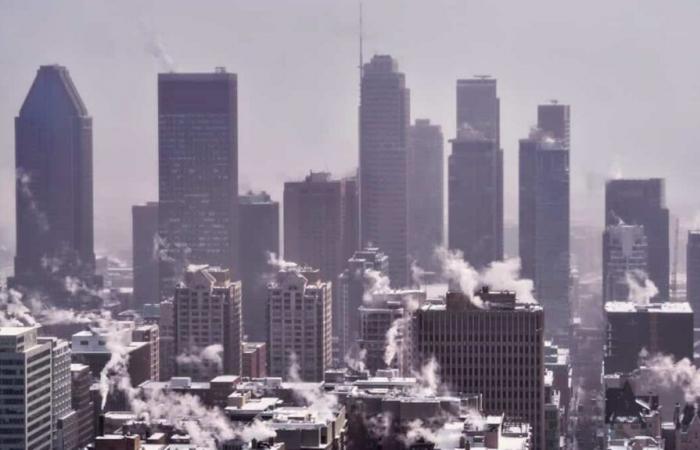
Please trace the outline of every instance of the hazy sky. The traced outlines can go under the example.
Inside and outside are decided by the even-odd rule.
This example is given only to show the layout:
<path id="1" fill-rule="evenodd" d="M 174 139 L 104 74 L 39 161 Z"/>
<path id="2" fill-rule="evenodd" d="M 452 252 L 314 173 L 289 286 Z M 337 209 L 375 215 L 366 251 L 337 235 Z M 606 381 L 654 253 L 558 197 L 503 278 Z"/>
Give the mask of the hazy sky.
<path id="1" fill-rule="evenodd" d="M 353 171 L 357 158 L 358 54 L 356 1 L 334 0 L 66 1 L 0 0 L 0 242 L 14 243 L 14 120 L 39 65 L 55 63 L 66 65 L 93 118 L 96 250 L 129 248 L 131 228 L 130 205 L 157 198 L 157 143 L 156 74 L 166 68 L 153 54 L 159 43 L 172 58 L 178 71 L 209 71 L 220 65 L 239 75 L 239 152 L 241 189 L 266 189 L 280 200 L 283 180 L 297 179 L 310 169 L 329 170 L 342 176 Z M 411 90 L 411 116 L 441 124 L 447 140 L 455 135 L 455 79 L 476 74 L 491 74 L 498 78 L 506 168 L 506 221 L 517 219 L 517 143 L 535 122 L 537 104 L 553 98 L 572 105 L 572 221 L 602 224 L 603 179 L 619 172 L 626 177 L 666 176 L 669 206 L 687 222 L 699 212 L 698 183 L 700 128 L 700 59 L 698 55 L 700 4 L 697 0 L 637 1 L 369 0 L 365 1 L 365 59 L 378 52 L 395 56 Z"/>

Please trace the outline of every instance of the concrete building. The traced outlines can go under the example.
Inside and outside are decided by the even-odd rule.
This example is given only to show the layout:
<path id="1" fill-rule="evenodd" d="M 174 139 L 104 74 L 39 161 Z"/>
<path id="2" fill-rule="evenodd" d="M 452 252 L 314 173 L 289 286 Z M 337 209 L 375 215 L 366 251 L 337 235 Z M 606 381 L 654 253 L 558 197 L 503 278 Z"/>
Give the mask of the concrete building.
<path id="1" fill-rule="evenodd" d="M 159 284 L 158 237 L 158 202 L 149 202 L 145 204 L 132 206 L 132 256 L 133 278 L 133 291 L 134 307 L 139 308 L 148 303 L 157 303 L 160 299 Z"/>
<path id="2" fill-rule="evenodd" d="M 15 121 L 16 207 L 16 249 L 14 275 L 7 283 L 11 287 L 46 291 L 55 303 L 67 302 L 73 294 L 65 289 L 64 278 L 68 276 L 76 278 L 89 287 L 99 287 L 100 281 L 95 274 L 95 259 L 93 241 L 92 120 L 66 68 L 57 64 L 40 67 Z"/>
<path id="3" fill-rule="evenodd" d="M 409 256 L 423 269 L 429 271 L 437 271 L 437 262 L 434 257 L 434 249 L 444 244 L 444 154 L 443 145 L 444 139 L 440 126 L 431 124 L 429 119 L 416 119 L 415 124 L 409 127 L 408 202 L 409 231 L 408 240 Z"/>
<path id="4" fill-rule="evenodd" d="M 148 378 L 151 380 L 158 380 L 160 376 L 160 339 L 159 328 L 157 324 L 142 324 L 137 326 L 136 326 L 132 333 L 133 340 L 140 342 L 147 342 L 149 345 L 150 355 L 149 359 L 150 365 Z"/>
<path id="5" fill-rule="evenodd" d="M 0 402 L 3 406 L 0 412 L 0 449 L 25 449 L 48 450 L 52 449 L 52 422 L 52 350 L 50 342 L 38 342 L 37 327 L 0 327 L 0 366 L 3 370 L 0 374 L 0 384 L 4 387 L 0 392 Z"/>
<path id="6" fill-rule="evenodd" d="M 353 178 L 349 184 L 342 180 L 333 180 L 328 172 L 310 172 L 302 182 L 285 182 L 284 187 L 284 258 L 289 261 L 318 268 L 321 278 L 325 280 L 335 280 L 341 272 L 345 261 L 353 254 L 348 254 L 346 233 L 355 233 L 355 217 L 346 217 L 346 213 L 351 210 L 346 203 L 356 201 L 356 185 Z"/>
<path id="7" fill-rule="evenodd" d="M 372 295 L 359 307 L 360 325 L 360 331 L 358 343 L 360 348 L 365 351 L 365 367 L 372 375 L 381 369 L 396 368 L 402 376 L 410 373 L 411 344 L 408 335 L 408 328 L 411 312 L 425 303 L 426 295 L 425 291 L 405 289 L 379 293 Z M 393 337 L 396 352 L 391 361 L 387 364 L 388 355 L 386 354 L 387 342 L 387 332 L 394 327 Z"/>
<path id="8" fill-rule="evenodd" d="M 184 280 L 175 288 L 174 306 L 175 354 L 179 356 L 185 354 L 198 355 L 207 347 L 218 344 L 223 346 L 222 365 L 223 374 L 241 374 L 242 314 L 241 281 L 232 281 L 229 270 L 205 265 L 189 265 Z M 192 374 L 193 368 L 178 364 L 177 371 L 178 375 Z"/>
<path id="9" fill-rule="evenodd" d="M 456 139 L 452 140 L 452 152 L 448 160 L 448 206 L 449 218 L 448 245 L 450 249 L 462 251 L 465 260 L 478 269 L 484 268 L 493 262 L 503 259 L 502 162 L 502 153 L 497 146 L 497 139 L 488 139 L 479 131 L 469 128 L 460 128 Z"/>
<path id="10" fill-rule="evenodd" d="M 648 250 L 647 239 L 642 226 L 636 225 L 609 225 L 606 229 L 603 236 L 603 301 L 627 301 L 629 297 L 629 277 L 645 277 L 648 272 Z"/>
<path id="11" fill-rule="evenodd" d="M 700 327 L 700 231 L 696 230 L 688 231 L 686 258 L 687 258 L 686 272 L 687 276 L 687 301 L 695 313 L 694 318 L 694 323 L 696 328 Z"/>
<path id="12" fill-rule="evenodd" d="M 77 447 L 82 448 L 90 443 L 94 438 L 96 417 L 93 417 L 93 412 L 94 406 L 90 394 L 90 387 L 92 383 L 92 377 L 89 366 L 82 364 L 70 364 L 71 384 L 71 406 L 77 415 Z"/>
<path id="13" fill-rule="evenodd" d="M 570 105 L 559 104 L 557 100 L 553 100 L 548 104 L 538 105 L 537 120 L 538 127 L 545 135 L 557 140 L 561 141 L 566 150 L 570 150 Z"/>
<path id="14" fill-rule="evenodd" d="M 609 302 L 605 304 L 606 328 L 606 336 L 604 366 L 604 374 L 610 374 L 618 372 L 627 373 L 637 369 L 641 352 L 644 348 L 651 356 L 658 353 L 673 356 L 676 361 L 686 358 L 693 362 L 693 312 L 688 303 L 676 302 L 653 303 L 646 305 L 641 305 L 630 302 Z"/>
<path id="15" fill-rule="evenodd" d="M 408 154 L 407 150 L 410 119 L 410 93 L 406 86 L 404 73 L 399 72 L 397 61 L 388 55 L 375 55 L 362 69 L 360 109 L 359 169 L 360 191 L 360 248 L 370 245 L 380 247 L 391 259 L 390 276 L 392 284 L 399 288 L 405 286 L 409 280 L 408 251 L 408 209 L 407 186 Z"/>
<path id="16" fill-rule="evenodd" d="M 549 335 L 567 335 L 570 322 L 569 287 L 570 271 L 570 197 L 569 152 L 565 142 L 556 140 L 536 130 L 528 139 L 520 140 L 519 179 L 519 247 L 522 266 L 521 277 L 534 280 L 536 298 L 543 305 L 546 317 L 545 323 Z"/>
<path id="17" fill-rule="evenodd" d="M 51 365 L 52 419 L 53 449 L 64 449 L 69 450 L 77 446 L 77 416 L 71 405 L 71 349 L 67 341 L 53 337 L 39 337 L 37 342 L 50 344 L 51 352 Z"/>
<path id="18" fill-rule="evenodd" d="M 244 335 L 251 341 L 266 341 L 265 327 L 260 325 L 266 323 L 267 280 L 266 275 L 274 273 L 275 269 L 269 263 L 271 254 L 280 255 L 279 241 L 280 237 L 279 222 L 279 203 L 275 201 L 265 192 L 257 193 L 250 192 L 239 197 L 240 229 L 240 254 L 239 263 L 242 286 Z"/>
<path id="19" fill-rule="evenodd" d="M 322 281 L 318 270 L 296 266 L 284 268 L 278 272 L 275 280 L 268 285 L 268 332 L 269 370 L 272 377 L 287 377 L 295 357 L 298 364 L 299 374 L 302 380 L 309 381 L 322 380 L 325 370 L 330 367 L 332 356 L 332 302 L 331 283 Z"/>
<path id="20" fill-rule="evenodd" d="M 620 223 L 643 226 L 648 245 L 648 275 L 657 287 L 659 291 L 657 298 L 665 301 L 669 299 L 670 256 L 669 239 L 669 211 L 666 206 L 665 193 L 665 184 L 663 179 L 616 179 L 607 181 L 605 197 L 605 225 L 616 225 Z"/>
<path id="21" fill-rule="evenodd" d="M 153 370 L 154 364 L 153 360 L 152 341 L 139 341 L 135 340 L 136 323 L 129 321 L 115 322 L 114 327 L 109 329 L 105 328 L 94 327 L 75 333 L 71 338 L 72 364 L 83 364 L 88 366 L 93 377 L 99 379 L 101 371 L 110 359 L 114 349 L 118 347 L 123 349 L 128 366 L 127 370 L 133 385 L 137 385 L 142 382 L 151 379 L 155 375 Z M 119 396 L 111 397 L 111 405 L 119 405 L 124 399 Z"/>
<path id="22" fill-rule="evenodd" d="M 333 301 L 334 361 L 340 361 L 358 339 L 360 335 L 360 322 L 359 309 L 364 303 L 365 290 L 371 282 L 366 271 L 372 271 L 376 274 L 382 276 L 388 276 L 389 265 L 388 257 L 380 249 L 369 247 L 354 253 L 352 257 L 347 260 L 346 268 L 338 278 L 337 301 Z"/>
<path id="23" fill-rule="evenodd" d="M 540 305 L 519 303 L 513 292 L 490 292 L 485 288 L 477 294 L 483 303 L 483 308 L 477 308 L 465 294 L 457 292 L 448 292 L 445 305 L 426 304 L 414 313 L 410 326 L 413 340 L 414 366 L 418 367 L 433 357 L 438 362 L 440 379 L 455 393 L 478 393 L 483 395 L 483 406 L 485 414 L 500 414 L 505 413 L 506 417 L 529 423 L 532 428 L 532 449 L 544 450 L 544 322 L 543 309 Z"/>
<path id="24" fill-rule="evenodd" d="M 243 345 L 242 370 L 242 376 L 252 378 L 267 377 L 268 373 L 267 366 L 267 346 L 265 342 L 244 342 Z"/>
<path id="25" fill-rule="evenodd" d="M 214 73 L 161 73 L 158 77 L 159 234 L 163 242 L 160 249 L 160 290 L 162 298 L 171 296 L 177 283 L 181 280 L 187 264 L 209 264 L 218 266 L 237 274 L 239 225 L 238 202 L 238 148 L 237 75 L 226 72 L 225 68 L 217 68 Z"/>

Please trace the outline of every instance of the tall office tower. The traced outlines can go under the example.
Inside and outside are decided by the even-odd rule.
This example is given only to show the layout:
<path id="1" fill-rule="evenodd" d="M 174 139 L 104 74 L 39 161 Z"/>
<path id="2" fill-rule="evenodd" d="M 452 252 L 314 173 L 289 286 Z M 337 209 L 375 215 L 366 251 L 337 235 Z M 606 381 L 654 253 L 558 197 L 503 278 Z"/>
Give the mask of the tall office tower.
<path id="1" fill-rule="evenodd" d="M 503 227 L 501 178 L 502 162 L 496 140 L 485 138 L 481 132 L 471 128 L 461 128 L 456 139 L 452 140 L 452 153 L 449 157 L 448 168 L 449 173 L 448 190 L 449 232 L 448 244 L 450 249 L 463 251 L 465 261 L 479 269 L 484 268 L 492 262 L 503 259 Z"/>
<path id="2" fill-rule="evenodd" d="M 71 405 L 71 350 L 68 341 L 52 337 L 38 337 L 37 341 L 42 344 L 49 344 L 51 351 L 51 386 L 52 398 L 51 402 L 53 446 L 54 449 L 71 449 L 77 446 L 78 417 Z"/>
<path id="3" fill-rule="evenodd" d="M 687 258 L 686 272 L 687 278 L 687 301 L 695 312 L 694 319 L 695 327 L 700 327 L 700 230 L 690 230 L 688 234 L 686 259 Z"/>
<path id="4" fill-rule="evenodd" d="M 184 280 L 176 287 L 174 299 L 175 337 L 175 350 L 177 356 L 185 354 L 198 355 L 208 346 L 218 344 L 223 346 L 222 365 L 223 374 L 241 374 L 242 314 L 241 281 L 231 281 L 229 270 L 204 265 L 196 266 L 192 265 L 187 268 Z M 179 375 L 190 374 L 195 377 L 199 376 L 196 368 L 178 364 L 177 371 Z"/>
<path id="5" fill-rule="evenodd" d="M 372 294 L 363 305 L 359 307 L 360 329 L 359 347 L 366 351 L 365 358 L 365 367 L 374 375 L 377 370 L 389 368 L 398 369 L 401 375 L 408 376 L 411 372 L 410 362 L 411 358 L 411 344 L 408 334 L 408 328 L 411 312 L 423 304 L 426 299 L 426 291 L 414 290 L 394 290 L 390 291 Z M 387 346 L 395 353 L 387 365 Z M 388 342 L 388 333 L 393 327 L 392 342 Z"/>
<path id="6" fill-rule="evenodd" d="M 1 327 L 0 332 L 0 364 L 3 389 L 0 390 L 0 404 L 4 406 L 0 411 L 0 449 L 30 449 L 43 450 L 52 448 L 52 382 L 51 373 L 52 359 L 51 344 L 47 342 L 39 343 L 37 337 L 38 327 Z"/>
<path id="7" fill-rule="evenodd" d="M 243 328 L 248 340 L 265 342 L 267 336 L 265 331 L 267 294 L 266 284 L 268 280 L 267 275 L 274 272 L 273 266 L 269 264 L 271 254 L 279 255 L 279 203 L 272 200 L 266 192 L 256 193 L 249 192 L 239 198 L 240 228 L 240 259 L 239 264 L 241 276 L 243 305 Z"/>
<path id="8" fill-rule="evenodd" d="M 434 257 L 434 248 L 443 245 L 443 225 L 444 209 L 443 205 L 444 187 L 444 170 L 443 137 L 440 126 L 431 124 L 429 119 L 417 119 L 409 129 L 408 201 L 409 231 L 408 239 L 409 255 L 424 270 L 437 271 L 437 262 Z"/>
<path id="9" fill-rule="evenodd" d="M 325 172 L 311 172 L 302 182 L 286 182 L 284 186 L 284 256 L 286 260 L 318 268 L 322 279 L 327 280 L 335 280 L 342 270 L 344 261 L 352 255 L 345 255 L 347 242 L 345 234 L 354 232 L 352 227 L 348 231 L 347 227 L 352 225 L 354 218 L 346 218 L 345 214 L 353 209 L 346 204 L 355 200 L 354 190 L 356 189 L 354 180 L 350 179 L 350 186 L 343 180 L 332 180 L 330 174 Z"/>
<path id="10" fill-rule="evenodd" d="M 500 100 L 497 94 L 497 80 L 487 75 L 466 79 L 457 80 L 456 96 L 457 102 L 456 108 L 457 112 L 456 129 L 459 136 L 460 129 L 472 129 L 479 135 L 488 140 L 495 141 L 495 156 L 496 176 L 495 187 L 496 211 L 495 216 L 497 222 L 495 228 L 497 232 L 496 238 L 498 259 L 502 258 L 504 245 L 503 200 L 503 152 L 500 145 Z M 453 212 L 448 210 L 448 216 Z"/>
<path id="11" fill-rule="evenodd" d="M 388 257 L 377 248 L 369 247 L 355 253 L 347 262 L 346 268 L 338 278 L 338 298 L 333 303 L 333 327 L 335 347 L 334 352 L 339 362 L 358 340 L 360 336 L 360 323 L 359 308 L 363 305 L 366 291 L 371 290 L 372 279 L 366 272 L 371 271 L 380 276 L 386 276 L 389 272 L 389 264 Z"/>
<path id="12" fill-rule="evenodd" d="M 609 180 L 606 185 L 605 210 L 605 220 L 606 226 L 622 223 L 643 226 L 648 244 L 648 276 L 659 289 L 658 300 L 669 300 L 670 251 L 669 244 L 669 211 L 666 207 L 665 200 L 665 188 L 664 179 L 623 179 Z"/>
<path id="13" fill-rule="evenodd" d="M 360 221 L 359 208 L 359 192 L 357 175 L 346 177 L 341 180 L 343 184 L 343 239 L 344 241 L 342 254 L 343 264 L 354 254 L 354 252 L 360 249 L 359 242 L 359 225 Z M 333 278 L 336 279 L 338 274 Z"/>
<path id="14" fill-rule="evenodd" d="M 90 394 L 90 388 L 92 384 L 92 378 L 90 370 L 87 365 L 79 364 L 70 364 L 71 384 L 71 406 L 77 415 L 77 444 L 76 448 L 83 448 L 94 440 L 95 430 L 94 424 L 96 417 L 93 417 L 93 404 Z"/>
<path id="15" fill-rule="evenodd" d="M 680 302 L 666 302 L 641 305 L 630 302 L 609 302 L 604 305 L 606 320 L 604 374 L 627 373 L 638 368 L 641 352 L 644 348 L 649 355 L 659 354 L 670 355 L 677 361 L 686 358 L 693 362 L 693 312 L 688 303 Z"/>
<path id="16" fill-rule="evenodd" d="M 557 100 L 552 100 L 550 104 L 538 105 L 538 127 L 545 135 L 557 140 L 561 141 L 566 149 L 570 150 L 570 105 L 559 104 Z"/>
<path id="17" fill-rule="evenodd" d="M 148 303 L 158 303 L 160 299 L 159 285 L 158 239 L 158 202 L 149 202 L 143 205 L 133 205 L 132 210 L 132 251 L 133 283 L 133 295 L 134 303 L 138 308 Z"/>
<path id="18" fill-rule="evenodd" d="M 533 448 L 543 450 L 544 440 L 544 323 L 543 310 L 540 305 L 519 303 L 513 292 L 490 292 L 485 289 L 478 293 L 485 306 L 478 309 L 463 293 L 448 292 L 445 305 L 425 304 L 414 313 L 410 328 L 412 334 L 415 365 L 421 364 L 434 357 L 439 366 L 439 375 L 453 393 L 479 393 L 483 395 L 483 407 L 486 414 L 504 414 L 508 417 L 528 422 L 533 429 Z"/>
<path id="19" fill-rule="evenodd" d="M 171 295 L 188 264 L 210 264 L 231 270 L 232 275 L 238 277 L 238 183 L 237 76 L 217 67 L 216 73 L 176 73 L 158 74 L 159 147 L 159 234 L 164 243 L 161 250 L 160 287 L 161 296 Z"/>
<path id="20" fill-rule="evenodd" d="M 17 246 L 14 277 L 8 281 L 11 287 L 44 290 L 58 303 L 70 296 L 63 285 L 65 277 L 74 277 L 89 286 L 99 285 L 99 279 L 95 274 L 95 261 L 93 242 L 92 120 L 75 87 L 66 68 L 58 65 L 41 66 L 15 121 L 16 198 L 17 206 Z"/>
<path id="21" fill-rule="evenodd" d="M 410 118 L 410 91 L 405 87 L 405 75 L 398 71 L 398 64 L 390 55 L 374 55 L 370 62 L 363 65 L 361 86 L 359 166 L 360 180 L 360 246 L 377 246 L 385 252 L 391 260 L 390 275 L 392 285 L 403 287 L 409 282 L 408 251 L 407 147 Z"/>
<path id="22" fill-rule="evenodd" d="M 548 334 L 567 334 L 570 312 L 569 303 L 569 286 L 570 266 L 569 243 L 570 208 L 569 203 L 569 152 L 563 143 L 539 132 L 532 132 L 529 138 L 520 141 L 519 182 L 519 244 L 522 267 L 521 276 L 534 280 L 535 294 L 539 301 L 544 307 Z"/>
<path id="23" fill-rule="evenodd" d="M 295 355 L 299 368 L 299 376 L 305 381 L 323 381 L 324 371 L 330 367 L 332 356 L 332 304 L 331 283 L 322 281 L 318 270 L 298 266 L 283 269 L 277 273 L 275 280 L 268 285 L 268 348 L 270 377 L 287 377 Z"/>
<path id="24" fill-rule="evenodd" d="M 636 225 L 621 225 L 608 225 L 603 236 L 603 301 L 627 301 L 629 297 L 629 283 L 630 277 L 642 278 L 646 276 L 648 265 L 648 250 L 647 239 L 642 226 Z"/>

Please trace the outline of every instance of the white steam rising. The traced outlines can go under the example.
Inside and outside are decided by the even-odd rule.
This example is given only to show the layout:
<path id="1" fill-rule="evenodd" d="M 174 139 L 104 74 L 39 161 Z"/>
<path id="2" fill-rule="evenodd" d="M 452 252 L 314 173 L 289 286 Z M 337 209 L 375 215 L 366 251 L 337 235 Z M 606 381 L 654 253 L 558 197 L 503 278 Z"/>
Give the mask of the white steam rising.
<path id="1" fill-rule="evenodd" d="M 625 275 L 625 280 L 629 289 L 628 300 L 638 305 L 648 305 L 653 297 L 655 297 L 659 292 L 657 287 L 647 275 L 645 272 L 638 270 L 628 271 Z"/>

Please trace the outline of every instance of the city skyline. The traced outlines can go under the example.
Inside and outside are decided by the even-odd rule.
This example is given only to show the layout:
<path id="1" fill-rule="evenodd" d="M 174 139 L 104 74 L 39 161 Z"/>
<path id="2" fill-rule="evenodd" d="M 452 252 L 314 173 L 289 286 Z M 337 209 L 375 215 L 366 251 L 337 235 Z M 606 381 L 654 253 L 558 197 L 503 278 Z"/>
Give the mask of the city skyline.
<path id="1" fill-rule="evenodd" d="M 572 221 L 600 225 L 586 214 L 602 207 L 603 180 L 625 166 L 624 177 L 661 176 L 677 180 L 669 186 L 669 207 L 681 213 L 684 223 L 692 223 L 697 211 L 684 197 L 693 177 L 681 168 L 693 162 L 694 131 L 682 113 L 697 103 L 681 91 L 664 89 L 671 77 L 693 90 L 695 62 L 677 61 L 687 70 L 632 70 L 616 62 L 615 54 L 627 45 L 623 37 L 633 33 L 646 43 L 632 48 L 630 59 L 648 69 L 657 56 L 676 55 L 688 45 L 687 14 L 679 14 L 695 4 L 675 4 L 666 15 L 657 14 L 657 5 L 645 5 L 634 10 L 639 22 L 620 21 L 628 7 L 604 5 L 602 16 L 580 5 L 566 9 L 557 3 L 543 2 L 561 20 L 548 24 L 534 9 L 507 2 L 491 5 L 458 6 L 450 4 L 412 6 L 398 17 L 402 26 L 393 33 L 379 32 L 398 8 L 397 2 L 387 1 L 365 6 L 365 61 L 374 53 L 387 52 L 397 57 L 410 82 L 414 99 L 414 118 L 428 117 L 442 126 L 445 137 L 454 136 L 454 79 L 488 72 L 499 79 L 503 121 L 502 136 L 506 167 L 506 223 L 514 222 L 517 141 L 535 121 L 531 108 L 554 97 L 577 107 L 571 137 L 588 152 L 572 156 L 572 194 L 583 198 L 572 212 Z M 256 40 L 250 26 L 233 28 L 246 30 L 247 39 L 214 44 L 210 56 L 197 51 L 174 32 L 182 22 L 171 16 L 159 17 L 157 6 L 127 4 L 138 19 L 126 19 L 127 11 L 102 5 L 89 5 L 83 13 L 100 18 L 105 26 L 99 29 L 87 23 L 68 33 L 64 26 L 75 13 L 78 5 L 69 3 L 53 13 L 45 25 L 60 39 L 47 39 L 45 35 L 29 36 L 22 56 L 7 48 L 9 65 L 0 77 L 0 87 L 6 100 L 0 107 L 0 116 L 17 115 L 22 91 L 29 88 L 29 78 L 39 64 L 57 62 L 68 66 L 95 120 L 95 210 L 96 250 L 101 254 L 130 248 L 128 208 L 156 197 L 155 76 L 165 69 L 152 55 L 159 43 L 181 71 L 208 71 L 220 64 L 239 74 L 246 93 L 241 100 L 241 129 L 250 130 L 240 136 L 241 191 L 264 189 L 279 201 L 282 187 L 275 180 L 300 178 L 308 169 L 301 161 L 290 156 L 296 152 L 319 159 L 336 176 L 346 176 L 354 169 L 356 157 L 357 53 L 357 4 L 313 5 L 329 15 L 330 24 L 275 49 L 269 39 Z M 272 98 L 280 93 L 279 78 L 251 59 L 251 52 L 268 51 L 270 58 L 282 58 L 291 45 L 308 44 L 325 35 L 330 41 L 307 67 L 294 68 L 289 74 L 300 89 L 280 104 L 270 119 L 279 121 L 301 106 L 309 115 L 296 115 L 294 132 L 285 124 L 278 137 L 266 135 L 255 118 L 272 108 Z M 5 211 L 0 229 L 0 244 L 11 248 L 14 240 L 10 173 L 12 130 L 5 120 L 0 126 L 0 193 L 0 210 Z M 438 71 L 430 67 L 431 56 L 456 51 L 490 25 L 508 31 L 470 50 L 470 58 L 450 61 Z M 448 33 L 429 33 L 436 43 L 408 49 L 402 39 L 424 15 L 446 25 Z M 265 16 L 265 6 L 230 15 L 234 23 L 259 19 L 287 34 L 295 31 L 292 20 Z M 540 34 L 525 33 L 515 41 L 512 35 L 523 26 L 514 18 L 521 17 L 563 32 L 564 42 L 552 42 Z M 10 4 L 1 20 L 0 33 L 14 31 L 29 19 L 36 8 L 21 11 Z M 643 81 L 625 84 L 626 94 L 607 95 L 607 77 L 636 77 L 643 73 Z M 269 159 L 280 148 L 295 149 L 280 157 L 271 174 L 261 173 L 254 165 L 258 154 Z M 312 102 L 313 110 L 304 106 L 312 90 L 343 93 L 336 104 Z M 534 58 L 528 62 L 488 53 L 499 46 L 518 52 L 532 48 Z M 670 105 L 665 116 L 643 114 L 642 98 Z M 663 42 L 653 41 L 643 31 L 650 28 L 665 30 L 672 24 L 680 29 Z M 332 118 L 334 126 L 345 121 L 348 126 L 313 137 L 314 123 L 327 123 Z M 653 148 L 671 148 L 680 164 L 656 158 Z M 322 67 L 331 70 L 329 79 L 310 84 L 308 75 Z M 674 121 L 680 125 L 681 133 L 650 133 L 652 129 Z M 199 19 L 232 10 L 220 5 L 198 12 Z M 103 90 L 101 72 L 111 70 L 114 90 Z M 562 45 L 572 48 L 586 65 L 574 64 L 575 59 L 557 50 Z M 79 35 L 94 31 L 96 40 L 82 44 Z M 555 68 L 547 72 L 525 70 L 546 63 Z M 120 137 L 128 134 L 133 142 L 128 149 L 118 143 Z M 203 31 L 205 38 L 228 32 L 217 28 Z M 126 177 L 121 190 L 115 189 L 117 172 Z M 602 35 L 587 32 L 598 22 Z M 303 7 L 290 17 L 308 17 Z M 569 83 L 571 79 L 594 80 L 590 83 Z M 133 73 L 124 69 L 127 60 L 133 64 Z M 595 51 L 581 53 L 585 42 Z M 125 161 L 133 158 L 141 163 L 133 167 Z M 118 96 L 130 90 L 138 96 Z M 71 51 L 76 44 L 81 52 Z"/>

